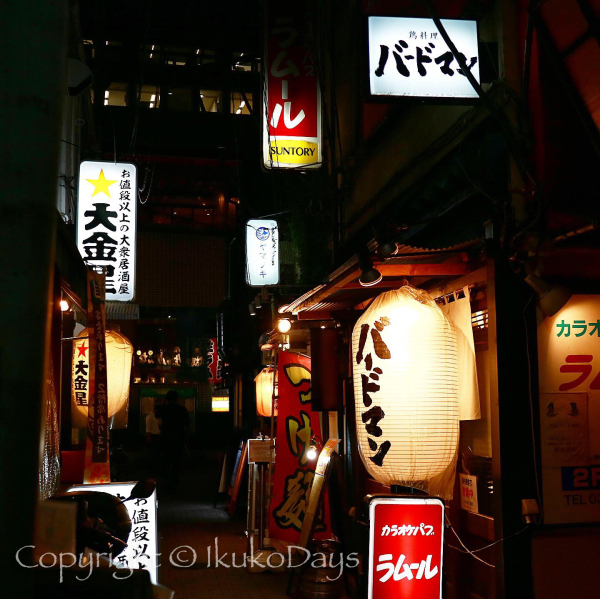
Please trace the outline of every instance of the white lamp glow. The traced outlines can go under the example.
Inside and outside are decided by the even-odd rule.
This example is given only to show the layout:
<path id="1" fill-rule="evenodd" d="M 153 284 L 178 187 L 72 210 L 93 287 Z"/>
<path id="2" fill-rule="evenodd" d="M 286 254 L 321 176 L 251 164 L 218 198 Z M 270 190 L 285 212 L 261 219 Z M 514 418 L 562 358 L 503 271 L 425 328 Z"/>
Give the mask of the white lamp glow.
<path id="1" fill-rule="evenodd" d="M 131 368 L 133 352 L 133 347 L 130 341 L 122 335 L 114 331 L 107 330 L 105 334 L 106 344 L 108 405 L 108 417 L 110 418 L 118 412 L 127 404 L 129 397 Z M 90 329 L 84 329 L 79 336 L 86 339 L 74 339 L 73 346 L 72 398 L 79 410 L 83 415 L 88 416 L 89 390 L 89 341 Z"/>
<path id="2" fill-rule="evenodd" d="M 425 482 L 452 470 L 457 453 L 459 428 L 457 343 L 454 325 L 426 292 L 406 286 L 380 295 L 358 321 L 353 331 L 352 342 L 357 428 L 360 454 L 367 470 L 375 479 L 384 484 L 427 488 Z"/>

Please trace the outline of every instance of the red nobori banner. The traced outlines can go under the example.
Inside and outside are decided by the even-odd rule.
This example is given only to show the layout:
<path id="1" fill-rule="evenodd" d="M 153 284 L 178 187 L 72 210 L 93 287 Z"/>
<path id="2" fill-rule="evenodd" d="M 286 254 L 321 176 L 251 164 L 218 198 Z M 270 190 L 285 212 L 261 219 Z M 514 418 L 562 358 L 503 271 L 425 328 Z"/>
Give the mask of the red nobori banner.
<path id="1" fill-rule="evenodd" d="M 89 345 L 89 382 L 88 427 L 85 462 L 84 483 L 101 483 L 110 482 L 110 471 L 108 441 L 109 430 L 108 414 L 107 367 L 105 327 L 105 297 L 104 276 L 88 268 L 88 328 L 90 332 Z"/>
<path id="2" fill-rule="evenodd" d="M 297 542 L 307 508 L 311 487 L 315 474 L 316 460 L 309 460 L 307 454 L 313 435 L 320 438 L 321 432 L 318 413 L 311 411 L 311 361 L 309 357 L 285 351 L 278 356 L 278 386 L 279 394 L 276 445 L 276 456 L 273 483 L 273 497 L 270 508 L 270 536 L 292 543 Z M 315 538 L 328 538 L 330 525 L 328 501 L 324 500 L 324 516 L 317 521 Z"/>
<path id="3" fill-rule="evenodd" d="M 369 574 L 368 599 L 440 599 L 442 595 L 442 575 L 444 528 L 444 504 L 439 498 L 413 498 L 389 496 L 373 498 L 369 505 L 370 540 L 369 545 Z"/>
<path id="4" fill-rule="evenodd" d="M 217 338 L 210 338 L 207 355 L 207 364 L 209 372 L 209 382 L 217 384 L 222 382 L 222 362 L 218 353 Z"/>
<path id="5" fill-rule="evenodd" d="M 306 2 L 285 3 L 268 0 L 267 25 L 265 52 L 264 97 L 267 104 L 263 110 L 263 160 L 266 168 L 320 168 L 322 160 L 321 153 L 322 136 L 321 115 L 321 97 L 308 22 Z"/>

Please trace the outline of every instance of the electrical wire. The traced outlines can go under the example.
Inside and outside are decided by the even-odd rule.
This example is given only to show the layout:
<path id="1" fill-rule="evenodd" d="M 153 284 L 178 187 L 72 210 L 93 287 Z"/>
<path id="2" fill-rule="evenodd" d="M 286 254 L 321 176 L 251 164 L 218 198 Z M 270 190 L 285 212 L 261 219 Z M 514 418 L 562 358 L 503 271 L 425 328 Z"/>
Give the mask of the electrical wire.
<path id="1" fill-rule="evenodd" d="M 533 299 L 533 295 L 529 299 L 523 310 L 523 318 L 525 330 L 528 374 L 528 391 L 530 411 L 530 418 L 534 469 L 536 488 L 537 499 L 540 512 L 540 523 L 543 523 L 544 511 L 542 499 L 542 495 L 540 491 L 538 465 L 537 458 L 536 439 L 534 423 L 533 395 L 532 386 L 531 359 L 529 345 L 529 330 L 526 317 L 526 312 Z"/>
<path id="2" fill-rule="evenodd" d="M 463 548 L 457 547 L 453 545 L 448 545 L 449 547 L 459 551 L 462 553 L 468 554 L 489 567 L 494 568 L 497 566 L 488 562 L 479 557 L 476 553 L 483 551 L 504 542 L 509 539 L 518 536 L 527 530 L 530 527 L 527 525 L 520 530 L 478 549 L 472 550 L 468 548 L 459 536 L 446 514 L 446 520 L 447 524 L 450 528 L 458 541 Z"/>

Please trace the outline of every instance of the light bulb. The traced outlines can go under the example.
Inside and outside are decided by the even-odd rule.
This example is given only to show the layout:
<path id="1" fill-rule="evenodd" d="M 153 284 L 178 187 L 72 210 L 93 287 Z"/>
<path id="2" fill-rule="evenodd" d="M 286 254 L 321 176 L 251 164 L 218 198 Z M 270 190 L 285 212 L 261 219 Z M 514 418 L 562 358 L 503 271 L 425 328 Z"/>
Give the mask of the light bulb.
<path id="1" fill-rule="evenodd" d="M 313 460 L 317 458 L 317 448 L 313 445 L 311 445 L 308 450 L 306 455 L 309 460 Z"/>
<path id="2" fill-rule="evenodd" d="M 280 333 L 286 333 L 290 331 L 291 327 L 291 322 L 287 319 L 280 319 L 278 322 L 277 327 Z"/>
<path id="3" fill-rule="evenodd" d="M 69 305 L 67 301 L 63 299 L 63 300 L 60 301 L 60 307 L 62 312 L 65 312 L 69 310 Z"/>

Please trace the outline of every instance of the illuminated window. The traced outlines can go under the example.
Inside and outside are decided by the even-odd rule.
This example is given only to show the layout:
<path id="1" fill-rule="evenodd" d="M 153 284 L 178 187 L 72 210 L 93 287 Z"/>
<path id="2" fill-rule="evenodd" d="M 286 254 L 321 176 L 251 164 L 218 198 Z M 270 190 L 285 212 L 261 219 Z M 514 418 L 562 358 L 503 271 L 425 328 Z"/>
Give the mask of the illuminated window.
<path id="1" fill-rule="evenodd" d="M 115 106 L 127 106 L 127 84 L 119 82 L 112 82 L 109 87 L 104 93 L 104 105 Z"/>
<path id="2" fill-rule="evenodd" d="M 187 62 L 187 57 L 189 53 L 188 49 L 184 48 L 166 47 L 165 50 L 165 64 L 173 66 L 185 66 Z"/>
<path id="3" fill-rule="evenodd" d="M 237 71 L 252 71 L 252 60 L 248 54 L 236 52 L 233 55 L 233 59 L 232 70 Z"/>
<path id="4" fill-rule="evenodd" d="M 195 49 L 196 63 L 201 66 L 204 65 L 214 64 L 216 60 L 215 54 L 214 50 L 199 49 Z"/>
<path id="5" fill-rule="evenodd" d="M 249 108 L 251 108 L 252 98 L 252 93 L 245 93 L 245 100 L 241 93 L 231 93 L 231 112 L 239 115 L 242 114 L 247 115 L 251 114 Z M 247 104 L 250 103 L 250 106 Z"/>
<path id="6" fill-rule="evenodd" d="M 203 106 L 205 112 L 222 112 L 221 104 L 221 92 L 213 90 L 200 90 L 200 96 L 201 110 Z"/>
<path id="7" fill-rule="evenodd" d="M 147 44 L 144 49 L 144 58 L 147 60 L 151 60 L 154 62 L 160 62 L 161 54 L 161 49 L 159 44 Z"/>
<path id="8" fill-rule="evenodd" d="M 138 86 L 138 101 L 141 106 L 149 108 L 158 108 L 160 104 L 160 89 L 158 86 L 144 85 L 142 86 Z"/>

